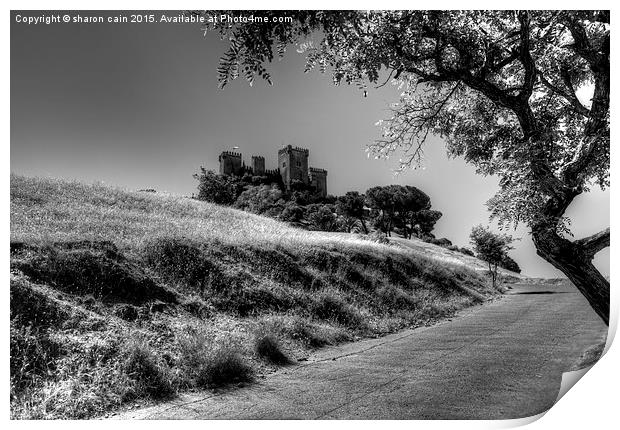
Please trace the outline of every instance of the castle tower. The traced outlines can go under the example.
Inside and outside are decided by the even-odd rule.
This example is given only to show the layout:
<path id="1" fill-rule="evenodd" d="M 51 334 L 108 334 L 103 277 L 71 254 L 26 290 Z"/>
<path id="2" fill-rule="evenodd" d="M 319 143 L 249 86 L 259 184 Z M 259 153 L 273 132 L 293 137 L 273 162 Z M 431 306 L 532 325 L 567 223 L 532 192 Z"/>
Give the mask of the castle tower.
<path id="1" fill-rule="evenodd" d="M 309 177 L 311 185 L 315 188 L 317 194 L 318 194 L 323 198 L 327 196 L 327 170 L 323 169 L 311 167 L 309 169 Z"/>
<path id="2" fill-rule="evenodd" d="M 251 159 L 251 166 L 253 174 L 253 175 L 258 176 L 265 176 L 265 161 L 264 157 L 260 156 L 252 156 Z"/>
<path id="3" fill-rule="evenodd" d="M 240 175 L 242 170 L 242 157 L 241 153 L 230 152 L 228 151 L 223 151 L 219 157 L 220 171 L 219 169 L 220 174 L 227 175 Z"/>
<path id="4" fill-rule="evenodd" d="M 290 190 L 291 183 L 295 180 L 301 181 L 305 184 L 309 184 L 309 180 L 308 159 L 309 153 L 308 149 L 303 149 L 289 145 L 278 151 L 278 164 L 283 182 L 287 190 Z"/>

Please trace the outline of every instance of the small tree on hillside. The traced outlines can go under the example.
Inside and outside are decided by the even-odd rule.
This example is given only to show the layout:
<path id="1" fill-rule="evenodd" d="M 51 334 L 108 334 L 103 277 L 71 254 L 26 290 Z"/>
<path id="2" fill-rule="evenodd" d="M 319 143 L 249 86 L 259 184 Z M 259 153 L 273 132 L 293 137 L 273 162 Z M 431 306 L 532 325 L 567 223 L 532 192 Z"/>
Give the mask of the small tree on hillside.
<path id="1" fill-rule="evenodd" d="M 471 242 L 476 252 L 476 256 L 480 259 L 486 261 L 488 265 L 493 287 L 495 288 L 497 284 L 498 272 L 498 267 L 508 258 L 507 251 L 513 248 L 510 246 L 513 241 L 512 237 L 507 235 L 494 233 L 489 228 L 485 228 L 479 225 L 472 229 L 470 236 Z"/>
<path id="2" fill-rule="evenodd" d="M 199 181 L 198 188 L 198 194 L 197 199 L 223 205 L 230 205 L 234 203 L 237 197 L 242 192 L 242 185 L 232 177 L 218 174 L 212 171 L 208 171 L 202 166 L 199 173 L 192 176 Z"/>

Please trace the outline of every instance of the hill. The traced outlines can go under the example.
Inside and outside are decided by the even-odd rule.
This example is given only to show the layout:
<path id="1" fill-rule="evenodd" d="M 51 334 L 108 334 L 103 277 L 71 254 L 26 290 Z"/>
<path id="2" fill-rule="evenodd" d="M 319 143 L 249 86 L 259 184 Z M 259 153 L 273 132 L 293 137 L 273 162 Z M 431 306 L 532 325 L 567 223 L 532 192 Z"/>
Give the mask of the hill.
<path id="1" fill-rule="evenodd" d="M 326 345 L 383 335 L 407 327 L 426 325 L 450 316 L 458 310 L 495 296 L 483 275 L 438 246 L 430 252 L 410 246 L 377 244 L 360 236 L 305 231 L 274 220 L 228 208 L 181 197 L 126 191 L 98 185 L 11 175 L 11 414 L 13 418 L 82 418 L 99 416 L 127 402 L 155 400 L 172 396 L 181 391 L 247 383 L 279 366 L 303 360 L 311 350 Z"/>

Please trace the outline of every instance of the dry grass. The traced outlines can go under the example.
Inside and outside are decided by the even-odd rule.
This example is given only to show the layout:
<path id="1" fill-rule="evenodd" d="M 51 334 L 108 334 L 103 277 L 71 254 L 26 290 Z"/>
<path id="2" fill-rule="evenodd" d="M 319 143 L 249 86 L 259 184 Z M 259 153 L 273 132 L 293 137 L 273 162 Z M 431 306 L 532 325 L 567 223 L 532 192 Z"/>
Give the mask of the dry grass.
<path id="1" fill-rule="evenodd" d="M 440 251 L 430 257 L 424 251 L 376 243 L 353 235 L 303 231 L 268 218 L 181 197 L 128 192 L 99 185 L 11 176 L 11 413 L 14 418 L 82 418 L 102 415 L 128 401 L 154 401 L 188 389 L 210 389 L 222 385 L 251 382 L 253 375 L 307 355 L 313 349 L 366 336 L 376 336 L 407 327 L 429 324 L 476 302 L 461 286 L 492 297 L 483 277 L 463 264 L 447 263 Z"/>

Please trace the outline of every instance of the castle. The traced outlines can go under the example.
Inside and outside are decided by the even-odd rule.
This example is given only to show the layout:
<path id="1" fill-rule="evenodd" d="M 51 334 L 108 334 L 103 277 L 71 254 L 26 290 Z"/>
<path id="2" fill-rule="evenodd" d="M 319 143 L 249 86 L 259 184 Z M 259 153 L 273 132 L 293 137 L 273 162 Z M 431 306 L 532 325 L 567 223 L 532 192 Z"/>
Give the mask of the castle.
<path id="1" fill-rule="evenodd" d="M 292 184 L 297 181 L 313 187 L 320 196 L 325 197 L 327 194 L 327 171 L 324 169 L 309 167 L 308 159 L 309 157 L 309 150 L 289 145 L 278 151 L 278 169 L 274 170 L 265 170 L 265 158 L 261 156 L 251 156 L 251 166 L 246 166 L 242 160 L 242 154 L 235 152 L 225 151 L 219 156 L 220 174 L 241 176 L 246 173 L 256 176 L 265 176 L 280 177 L 286 190 L 290 191 Z"/>

